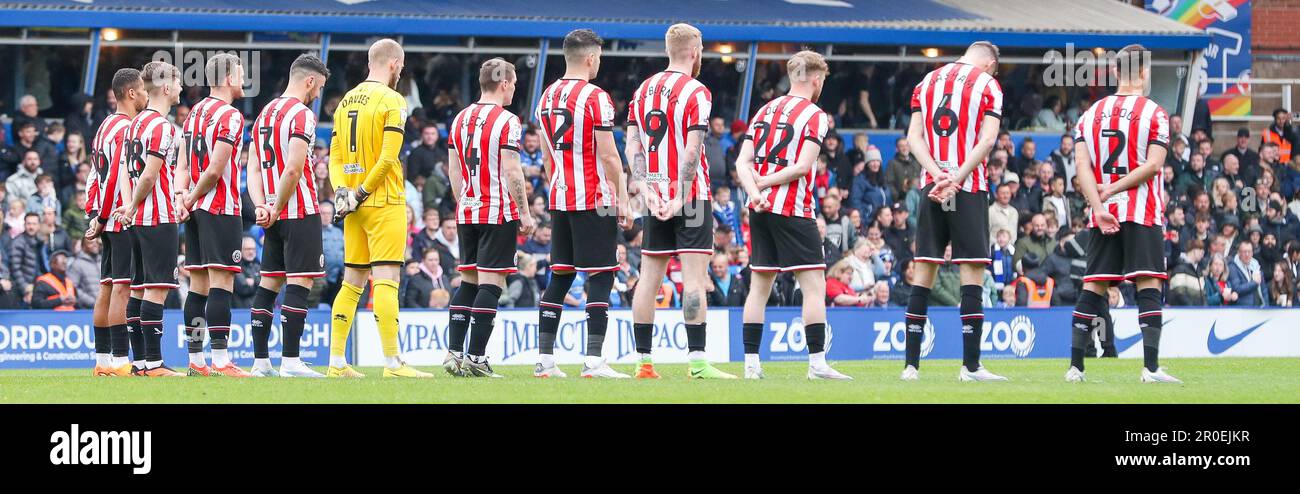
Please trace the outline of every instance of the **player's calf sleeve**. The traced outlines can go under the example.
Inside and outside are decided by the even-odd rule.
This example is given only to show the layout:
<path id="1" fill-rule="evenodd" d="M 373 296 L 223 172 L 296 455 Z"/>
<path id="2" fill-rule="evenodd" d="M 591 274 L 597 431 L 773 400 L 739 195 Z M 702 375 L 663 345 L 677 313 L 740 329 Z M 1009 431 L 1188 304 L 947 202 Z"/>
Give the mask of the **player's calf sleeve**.
<path id="1" fill-rule="evenodd" d="M 377 323 L 384 355 L 389 358 L 400 354 L 398 338 L 399 286 L 397 281 L 385 279 L 380 279 L 373 282 L 373 308 Z"/>
<path id="2" fill-rule="evenodd" d="M 502 290 L 499 286 L 487 284 L 480 284 L 479 289 L 472 308 L 472 323 L 468 346 L 466 354 L 481 357 L 485 355 L 487 343 L 492 333 L 494 320 L 497 310 L 498 303 Z"/>
<path id="3" fill-rule="evenodd" d="M 140 325 L 140 312 L 143 299 L 131 297 L 128 301 L 126 312 L 128 331 L 128 337 L 132 359 L 138 363 L 143 362 L 145 358 L 146 347 L 143 332 Z"/>
<path id="4" fill-rule="evenodd" d="M 1136 298 L 1138 309 L 1138 319 L 1143 341 L 1144 359 L 1144 365 L 1148 370 L 1154 372 L 1159 368 L 1158 351 L 1162 327 L 1162 294 L 1160 289 L 1149 288 L 1138 291 Z"/>
<path id="5" fill-rule="evenodd" d="M 1086 350 L 1091 342 L 1091 336 L 1102 302 L 1102 296 L 1087 290 L 1083 290 L 1080 295 L 1072 318 L 1071 355 L 1071 365 L 1081 371 L 1084 370 L 1084 358 Z"/>
<path id="6" fill-rule="evenodd" d="M 646 355 L 650 354 L 653 346 L 653 341 L 654 325 L 651 323 L 633 323 L 635 350 L 640 354 Z"/>
<path id="7" fill-rule="evenodd" d="M 199 353 L 203 352 L 205 327 L 209 324 L 205 313 L 208 297 L 191 291 L 187 295 L 183 307 L 183 324 L 188 353 Z"/>
<path id="8" fill-rule="evenodd" d="M 807 350 L 810 355 L 824 352 L 826 338 L 825 323 L 815 323 L 805 325 L 805 335 L 807 342 Z"/>
<path id="9" fill-rule="evenodd" d="M 1104 338 L 1102 338 L 1101 353 L 1101 357 L 1118 357 L 1115 339 L 1114 322 L 1111 314 L 1108 300 L 1102 298 L 1098 303 L 1097 307 L 1098 313 L 1104 322 L 1102 328 L 1104 332 Z"/>
<path id="10" fill-rule="evenodd" d="M 273 315 L 274 303 L 278 293 L 269 289 L 259 286 L 254 296 L 251 310 L 251 333 L 254 349 L 254 357 L 260 359 L 269 358 L 269 342 L 273 321 Z"/>
<path id="11" fill-rule="evenodd" d="M 128 357 L 130 345 L 129 342 L 129 327 L 125 324 L 110 326 L 111 349 L 112 355 L 116 357 L 124 358 Z"/>
<path id="12" fill-rule="evenodd" d="M 345 281 L 341 286 L 332 304 L 331 329 L 331 344 L 330 351 L 331 357 L 344 357 L 347 342 L 356 308 L 363 290 Z"/>
<path id="13" fill-rule="evenodd" d="M 209 292 L 208 299 L 204 310 L 207 320 L 207 328 L 211 344 L 212 350 L 224 350 L 228 348 L 231 316 L 231 292 L 227 290 L 213 287 Z M 201 352 L 202 344 L 200 340 L 199 346 Z"/>
<path id="14" fill-rule="evenodd" d="M 608 323 L 608 312 L 610 295 L 614 281 L 614 272 L 606 271 L 591 274 L 587 281 L 588 300 L 586 305 L 588 337 L 586 356 L 601 356 Z"/>
<path id="15" fill-rule="evenodd" d="M 758 354 L 760 350 L 764 327 L 764 323 L 743 323 L 742 330 L 742 339 L 745 354 Z"/>
<path id="16" fill-rule="evenodd" d="M 539 303 L 539 353 L 544 354 L 553 354 L 554 343 L 562 315 L 564 298 L 574 282 L 576 277 L 576 273 L 559 273 L 552 271 L 550 282 L 545 290 Z"/>
<path id="17" fill-rule="evenodd" d="M 307 287 L 289 284 L 284 288 L 285 295 L 281 307 L 282 333 L 282 357 L 294 358 L 299 356 L 300 342 L 303 332 L 308 305 L 307 301 L 310 291 Z"/>
<path id="18" fill-rule="evenodd" d="M 467 335 L 470 327 L 471 310 L 480 285 L 463 281 L 452 298 L 449 306 L 450 316 L 448 331 L 448 350 L 455 352 L 463 352 Z"/>
<path id="19" fill-rule="evenodd" d="M 963 365 L 972 373 L 978 369 L 980 357 L 980 339 L 982 335 L 984 317 L 982 304 L 983 288 L 979 285 L 963 285 L 960 289 L 961 296 L 959 308 L 960 314 L 963 345 Z"/>
<path id="20" fill-rule="evenodd" d="M 110 354 L 112 350 L 112 344 L 110 332 L 110 327 L 94 326 L 95 350 L 95 354 Z"/>
<path id="21" fill-rule="evenodd" d="M 920 351 L 924 335 L 924 327 L 926 323 L 928 310 L 928 300 L 931 289 L 913 285 L 905 314 L 906 327 L 905 344 L 905 364 L 919 368 Z"/>
<path id="22" fill-rule="evenodd" d="M 140 309 L 140 324 L 145 340 L 145 362 L 158 362 L 162 361 L 161 343 L 163 335 L 163 305 L 148 301 L 142 301 Z"/>

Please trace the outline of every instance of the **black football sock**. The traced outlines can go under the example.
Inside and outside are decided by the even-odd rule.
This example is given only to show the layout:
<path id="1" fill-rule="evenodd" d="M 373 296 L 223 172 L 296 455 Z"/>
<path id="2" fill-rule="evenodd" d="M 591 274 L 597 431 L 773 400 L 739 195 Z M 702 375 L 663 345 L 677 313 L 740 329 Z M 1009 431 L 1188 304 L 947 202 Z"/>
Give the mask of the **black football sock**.
<path id="1" fill-rule="evenodd" d="M 563 309 L 564 298 L 574 282 L 576 276 L 575 272 L 561 273 L 552 271 L 550 281 L 539 302 L 539 353 L 544 354 L 553 354 L 554 343 L 558 330 Z"/>
<path id="2" fill-rule="evenodd" d="M 977 370 L 980 364 L 980 340 L 982 335 L 984 316 L 982 309 L 983 289 L 981 285 L 963 285 L 960 289 L 961 296 L 959 308 L 963 346 L 963 364 L 969 372 L 973 372 Z"/>
<path id="3" fill-rule="evenodd" d="M 638 354 L 646 355 L 650 354 L 653 346 L 653 341 L 654 325 L 651 323 L 633 323 L 635 349 Z"/>
<path id="4" fill-rule="evenodd" d="M 758 354 L 760 350 L 764 327 L 764 323 L 743 323 L 742 330 L 742 338 L 744 350 L 744 354 Z"/>
<path id="5" fill-rule="evenodd" d="M 1162 328 L 1162 294 L 1160 289 L 1150 288 L 1139 290 L 1136 296 L 1138 309 L 1138 319 L 1143 341 L 1144 359 L 1144 365 L 1148 371 L 1154 372 L 1159 368 L 1158 353 L 1160 339 Z"/>
<path id="6" fill-rule="evenodd" d="M 928 300 L 931 289 L 913 285 L 905 313 L 906 330 L 905 341 L 905 365 L 912 366 L 919 369 L 919 360 L 928 310 Z"/>
<path id="7" fill-rule="evenodd" d="M 124 324 L 110 326 L 111 350 L 114 357 L 126 358 L 129 354 L 130 345 L 129 340 L 130 335 L 128 325 Z"/>
<path id="8" fill-rule="evenodd" d="M 93 327 L 95 342 L 95 353 L 100 354 L 110 354 L 112 351 L 112 344 L 110 332 L 110 327 L 95 326 Z"/>
<path id="9" fill-rule="evenodd" d="M 691 324 L 687 323 L 685 327 L 688 341 L 687 344 L 689 352 L 701 352 L 705 351 L 706 343 L 706 323 Z"/>
<path id="10" fill-rule="evenodd" d="M 588 337 L 587 341 L 586 356 L 601 356 L 608 323 L 608 314 L 610 294 L 614 283 L 614 273 L 609 271 L 589 274 L 586 284 L 588 299 L 586 305 Z"/>
<path id="11" fill-rule="evenodd" d="M 480 284 L 472 310 L 472 326 L 470 332 L 467 354 L 476 357 L 481 357 L 485 356 L 487 344 L 493 330 L 493 324 L 497 309 L 498 303 L 502 290 L 498 285 Z"/>
<path id="12" fill-rule="evenodd" d="M 826 338 L 825 323 L 815 323 L 805 325 L 804 330 L 807 343 L 807 350 L 810 355 L 823 352 L 825 351 L 825 344 Z"/>
<path id="13" fill-rule="evenodd" d="M 140 312 L 143 300 L 142 299 L 131 297 L 128 301 L 126 312 L 127 317 L 128 335 L 131 357 L 134 362 L 144 362 L 146 355 L 146 348 L 144 335 L 140 323 Z"/>
<path id="14" fill-rule="evenodd" d="M 259 286 L 254 295 L 251 310 L 251 332 L 254 349 L 254 357 L 258 359 L 269 359 L 269 342 L 272 329 L 274 304 L 279 293 L 263 287 Z"/>
<path id="15" fill-rule="evenodd" d="M 285 295 L 281 305 L 282 327 L 282 357 L 294 358 L 299 357 L 301 339 L 308 310 L 308 305 L 307 301 L 310 291 L 307 287 L 292 284 L 288 284 L 285 288 Z"/>
<path id="16" fill-rule="evenodd" d="M 226 350 L 228 345 L 231 317 L 231 292 L 227 290 L 213 287 L 209 292 L 205 312 L 207 319 L 207 327 L 212 350 Z"/>
<path id="17" fill-rule="evenodd" d="M 163 359 L 161 345 L 163 334 L 163 305 L 148 301 L 143 301 L 140 310 L 140 324 L 145 340 L 145 362 L 159 362 Z"/>
<path id="18" fill-rule="evenodd" d="M 209 322 L 206 316 L 206 307 L 208 296 L 199 294 L 192 291 L 187 294 L 183 307 L 183 323 L 188 353 L 203 353 L 205 328 Z"/>
<path id="19" fill-rule="evenodd" d="M 450 318 L 448 329 L 448 350 L 459 354 L 464 352 L 465 342 L 470 326 L 471 310 L 479 290 L 479 285 L 463 281 L 452 298 L 449 306 Z"/>
<path id="20" fill-rule="evenodd" d="M 1082 290 L 1073 313 L 1071 344 L 1071 365 L 1081 371 L 1085 369 L 1084 359 L 1086 351 L 1092 339 L 1091 337 L 1095 322 L 1098 317 L 1099 304 L 1103 303 L 1101 295 L 1087 290 Z"/>

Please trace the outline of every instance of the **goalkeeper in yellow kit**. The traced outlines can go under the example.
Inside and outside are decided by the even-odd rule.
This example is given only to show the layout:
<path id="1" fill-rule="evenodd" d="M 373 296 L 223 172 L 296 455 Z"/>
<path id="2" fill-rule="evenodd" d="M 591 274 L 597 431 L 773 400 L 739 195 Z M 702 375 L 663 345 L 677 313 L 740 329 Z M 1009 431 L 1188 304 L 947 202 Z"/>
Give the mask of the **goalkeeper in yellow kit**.
<path id="1" fill-rule="evenodd" d="M 380 39 L 369 48 L 369 73 L 368 78 L 346 94 L 334 113 L 330 158 L 330 179 L 337 188 L 335 197 L 337 214 L 344 219 L 345 267 L 342 286 L 333 303 L 330 365 L 326 374 L 330 377 L 365 377 L 349 365 L 344 354 L 355 311 L 368 276 L 373 273 L 372 300 L 385 358 L 384 377 L 406 377 L 427 378 L 433 376 L 407 365 L 401 360 L 398 345 L 399 278 L 406 244 L 406 209 L 403 171 L 398 159 L 407 112 L 405 99 L 394 89 L 404 65 L 404 53 L 398 43 L 390 39 Z"/>

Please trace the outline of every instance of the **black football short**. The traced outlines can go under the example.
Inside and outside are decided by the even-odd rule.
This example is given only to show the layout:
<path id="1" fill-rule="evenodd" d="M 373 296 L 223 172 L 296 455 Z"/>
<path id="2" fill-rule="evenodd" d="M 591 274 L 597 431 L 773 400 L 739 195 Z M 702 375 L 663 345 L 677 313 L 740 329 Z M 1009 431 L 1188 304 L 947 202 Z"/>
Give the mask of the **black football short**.
<path id="1" fill-rule="evenodd" d="M 129 231 L 113 232 L 104 232 L 100 233 L 101 248 L 101 285 L 118 284 L 130 284 L 132 280 L 132 244 Z"/>
<path id="2" fill-rule="evenodd" d="M 989 205 L 987 192 L 969 192 L 958 190 L 948 206 L 930 200 L 928 195 L 935 185 L 931 184 L 921 190 L 921 198 L 918 208 L 918 225 L 916 237 L 916 252 L 915 261 L 944 264 L 945 248 L 951 243 L 952 251 L 950 260 L 954 263 L 991 263 L 988 227 L 988 211 Z"/>
<path id="3" fill-rule="evenodd" d="M 151 226 L 135 226 L 130 229 L 132 240 L 132 273 L 131 290 L 141 290 L 151 288 L 163 288 L 172 289 L 180 287 L 177 280 L 178 273 L 177 260 L 179 252 L 179 243 L 178 228 L 175 222 Z"/>
<path id="4" fill-rule="evenodd" d="M 325 276 L 322 240 L 322 226 L 318 215 L 310 215 L 300 219 L 285 219 L 279 220 L 265 231 L 261 275 L 269 277 L 293 277 L 316 278 Z"/>
<path id="5" fill-rule="evenodd" d="M 1118 233 L 1104 236 L 1097 227 L 1091 228 L 1089 244 L 1087 250 L 1087 264 L 1084 278 L 1084 282 L 1103 281 L 1115 282 L 1142 277 L 1167 278 L 1166 260 L 1163 253 L 1164 231 L 1163 226 L 1147 226 L 1130 222 L 1122 222 Z"/>
<path id="6" fill-rule="evenodd" d="M 191 213 L 190 219 L 186 222 L 185 235 L 186 255 L 185 266 L 186 270 L 207 269 L 220 269 L 237 273 L 241 271 L 240 263 L 242 255 L 243 222 L 240 216 L 214 214 L 201 210 L 196 210 Z"/>
<path id="7" fill-rule="evenodd" d="M 810 218 L 791 217 L 769 212 L 750 212 L 750 229 L 751 249 L 750 264 L 753 271 L 760 272 L 779 272 L 826 268 L 820 233 L 814 220 Z"/>
<path id="8" fill-rule="evenodd" d="M 498 273 L 513 273 L 517 271 L 515 260 L 519 224 L 516 220 L 501 224 L 480 224 L 462 223 L 457 225 L 459 248 L 461 257 L 458 271 L 478 271 Z"/>
<path id="9" fill-rule="evenodd" d="M 550 260 L 552 269 L 584 271 L 589 272 L 617 270 L 616 247 L 619 228 L 616 216 L 596 210 L 583 211 L 551 211 L 552 219 L 552 247 Z"/>
<path id="10" fill-rule="evenodd" d="M 646 216 L 643 240 L 642 255 L 664 256 L 687 253 L 713 254 L 714 222 L 711 203 L 705 200 L 696 199 L 687 202 L 680 213 L 665 221 L 661 221 L 653 215 Z"/>

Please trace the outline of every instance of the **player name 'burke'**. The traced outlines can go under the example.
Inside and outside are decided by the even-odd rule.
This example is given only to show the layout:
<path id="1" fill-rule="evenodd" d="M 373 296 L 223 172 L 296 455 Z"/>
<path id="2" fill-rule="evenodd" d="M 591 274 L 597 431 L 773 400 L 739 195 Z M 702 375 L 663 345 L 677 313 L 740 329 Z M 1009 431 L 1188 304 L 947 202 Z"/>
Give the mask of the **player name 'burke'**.
<path id="1" fill-rule="evenodd" d="M 75 423 L 70 425 L 70 431 L 57 431 L 51 434 L 50 441 L 53 445 L 50 452 L 50 462 L 55 465 L 133 465 L 132 473 L 140 475 L 147 474 L 151 472 L 151 431 L 80 431 L 80 425 Z"/>

